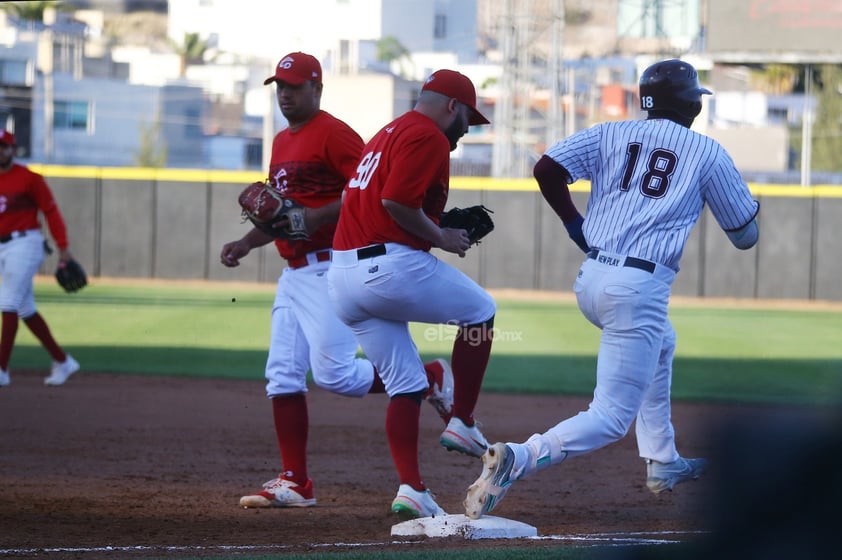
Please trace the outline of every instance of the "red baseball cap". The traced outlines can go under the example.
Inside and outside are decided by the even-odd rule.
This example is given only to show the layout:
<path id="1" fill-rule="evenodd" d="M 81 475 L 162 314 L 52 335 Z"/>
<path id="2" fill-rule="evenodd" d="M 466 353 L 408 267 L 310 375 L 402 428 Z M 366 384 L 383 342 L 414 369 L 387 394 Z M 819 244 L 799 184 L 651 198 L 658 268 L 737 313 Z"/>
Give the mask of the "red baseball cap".
<path id="1" fill-rule="evenodd" d="M 0 144 L 5 144 L 11 146 L 16 146 L 15 136 L 7 130 L 3 130 L 0 134 Z"/>
<path id="2" fill-rule="evenodd" d="M 301 52 L 294 52 L 285 56 L 278 62 L 274 75 L 269 77 L 264 82 L 264 86 L 276 81 L 281 81 L 293 85 L 299 85 L 308 81 L 312 81 L 318 83 L 322 83 L 322 70 L 319 61 L 311 55 Z"/>
<path id="3" fill-rule="evenodd" d="M 466 105 L 471 109 L 471 115 L 469 121 L 469 125 L 475 125 L 490 124 L 489 120 L 476 109 L 476 93 L 475 88 L 471 80 L 466 76 L 456 71 L 446 69 L 442 69 L 435 72 L 426 79 L 421 91 L 433 91 L 449 97 L 453 98 Z"/>

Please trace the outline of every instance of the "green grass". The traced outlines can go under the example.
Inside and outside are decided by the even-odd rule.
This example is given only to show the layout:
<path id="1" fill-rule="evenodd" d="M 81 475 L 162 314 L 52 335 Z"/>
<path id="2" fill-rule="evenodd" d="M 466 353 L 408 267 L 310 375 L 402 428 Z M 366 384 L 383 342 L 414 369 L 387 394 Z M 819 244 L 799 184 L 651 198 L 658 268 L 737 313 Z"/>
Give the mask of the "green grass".
<path id="1" fill-rule="evenodd" d="M 98 282 L 73 295 L 65 294 L 51 281 L 36 283 L 36 301 L 57 339 L 84 364 L 85 371 L 117 372 L 262 380 L 269 335 L 269 317 L 274 294 L 273 285 L 174 283 L 133 284 Z M 842 311 L 673 306 L 670 314 L 679 338 L 674 369 L 673 398 L 702 400 L 792 404 L 828 402 L 842 393 Z M 489 392 L 589 395 L 593 389 L 599 331 L 584 319 L 573 302 L 500 300 L 492 355 L 483 389 Z M 452 347 L 453 327 L 413 324 L 412 333 L 424 358 L 448 356 Z M 9 368 L 47 368 L 49 358 L 27 329 L 21 327 Z"/>

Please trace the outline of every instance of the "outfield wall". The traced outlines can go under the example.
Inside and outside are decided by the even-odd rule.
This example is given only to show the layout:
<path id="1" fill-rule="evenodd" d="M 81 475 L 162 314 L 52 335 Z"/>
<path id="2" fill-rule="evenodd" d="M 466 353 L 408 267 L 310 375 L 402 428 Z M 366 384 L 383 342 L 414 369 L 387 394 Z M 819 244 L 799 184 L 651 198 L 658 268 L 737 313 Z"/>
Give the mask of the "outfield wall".
<path id="1" fill-rule="evenodd" d="M 244 234 L 250 226 L 241 219 L 236 197 L 246 184 L 263 178 L 256 173 L 193 170 L 38 166 L 30 167 L 46 177 L 62 209 L 69 231 L 72 251 L 92 277 L 110 277 L 275 282 L 284 265 L 270 244 L 245 258 L 241 266 L 230 270 L 219 263 L 221 245 Z M 842 187 L 825 185 L 810 187 L 750 184 L 751 190 L 761 203 L 760 219 L 761 239 L 757 247 L 747 251 L 734 249 L 707 209 L 690 236 L 673 290 L 676 295 L 749 298 L 800 299 L 842 301 L 842 235 L 833 232 L 842 224 Z M 568 239 L 561 223 L 543 199 L 532 179 L 501 180 L 472 177 L 453 177 L 448 207 L 482 203 L 494 211 L 495 231 L 464 259 L 436 250 L 437 255 L 461 269 L 488 289 L 571 290 L 583 253 Z M 577 205 L 584 213 L 589 186 L 581 181 L 571 187 Z M 56 254 L 51 255 L 42 267 L 43 274 L 55 270 Z"/>

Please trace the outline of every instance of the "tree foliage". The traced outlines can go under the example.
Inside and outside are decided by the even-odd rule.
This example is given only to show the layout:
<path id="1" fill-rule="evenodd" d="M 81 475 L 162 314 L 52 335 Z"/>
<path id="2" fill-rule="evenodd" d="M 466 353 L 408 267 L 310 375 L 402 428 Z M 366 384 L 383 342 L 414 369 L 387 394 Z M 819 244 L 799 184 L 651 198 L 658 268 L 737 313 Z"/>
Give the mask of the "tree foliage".
<path id="1" fill-rule="evenodd" d="M 376 41 L 377 57 L 378 62 L 386 62 L 388 63 L 399 60 L 410 55 L 409 50 L 401 44 L 399 40 L 393 36 L 386 36 Z"/>
<path id="2" fill-rule="evenodd" d="M 411 61 L 410 52 L 407 48 L 403 46 L 397 38 L 393 36 L 386 36 L 376 41 L 377 61 L 390 64 L 395 63 L 399 66 L 399 73 L 402 77 L 407 75 L 405 63 Z"/>
<path id="3" fill-rule="evenodd" d="M 819 171 L 828 171 L 837 172 L 842 171 L 842 66 L 827 64 L 816 67 L 814 93 L 817 103 L 812 139 L 812 169 Z"/>
<path id="4" fill-rule="evenodd" d="M 209 49 L 209 45 L 207 40 L 201 38 L 200 33 L 189 32 L 185 32 L 183 41 L 180 43 L 171 40 L 170 44 L 174 52 L 180 56 L 180 75 L 184 76 L 187 64 L 200 64 L 204 62 L 204 55 Z"/>
<path id="5" fill-rule="evenodd" d="M 138 152 L 135 154 L 134 159 L 137 166 L 149 168 L 159 168 L 164 167 L 167 161 L 168 154 L 166 145 L 161 138 L 161 129 L 159 123 L 146 124 L 142 122 L 139 127 L 140 131 L 140 144 Z"/>
<path id="6" fill-rule="evenodd" d="M 54 8 L 60 10 L 66 10 L 70 9 L 61 2 L 42 0 L 36 1 L 8 2 L 0 3 L 0 8 L 21 20 L 28 21 L 43 22 L 45 9 Z"/>
<path id="7" fill-rule="evenodd" d="M 783 95 L 792 93 L 799 81 L 799 77 L 802 71 L 800 67 L 795 65 L 777 64 L 768 64 L 761 70 L 752 72 L 751 79 L 751 86 L 769 95 Z"/>

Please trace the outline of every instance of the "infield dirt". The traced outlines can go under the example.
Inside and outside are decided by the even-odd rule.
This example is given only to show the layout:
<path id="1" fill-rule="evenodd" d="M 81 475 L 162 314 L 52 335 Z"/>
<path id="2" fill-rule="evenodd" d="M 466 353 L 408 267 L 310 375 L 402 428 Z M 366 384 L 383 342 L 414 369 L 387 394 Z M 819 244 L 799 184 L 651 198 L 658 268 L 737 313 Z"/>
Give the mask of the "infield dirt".
<path id="1" fill-rule="evenodd" d="M 78 373 L 62 387 L 44 387 L 42 371 L 12 371 L 12 385 L 0 389 L 0 549 L 7 557 L 90 558 L 209 556 L 227 554 L 225 547 L 257 553 L 314 553 L 336 550 L 355 542 L 366 546 L 365 550 L 404 550 L 408 545 L 391 539 L 390 527 L 397 522 L 388 509 L 398 485 L 384 433 L 385 395 L 350 400 L 313 388 L 310 393 L 310 474 L 314 481 L 318 506 L 304 509 L 240 509 L 238 499 L 277 475 L 280 464 L 263 382 Z M 533 525 L 541 536 L 676 532 L 684 536 L 709 529 L 704 507 L 711 482 L 705 478 L 656 497 L 645 488 L 645 466 L 638 457 L 633 434 L 604 449 L 568 461 L 517 483 L 494 514 Z M 587 407 L 587 398 L 483 394 L 476 415 L 490 441 L 520 441 Z M 461 514 L 465 490 L 480 473 L 481 460 L 446 452 L 437 442 L 443 426 L 431 406 L 423 406 L 420 448 L 422 474 L 445 511 Z M 675 403 L 674 416 L 679 450 L 686 456 L 705 456 L 710 449 L 704 428 L 729 409 L 722 405 Z M 414 543 L 410 549 L 502 546 L 500 542 L 447 538 Z M 547 546 L 548 542 L 507 541 L 504 546 Z"/>

